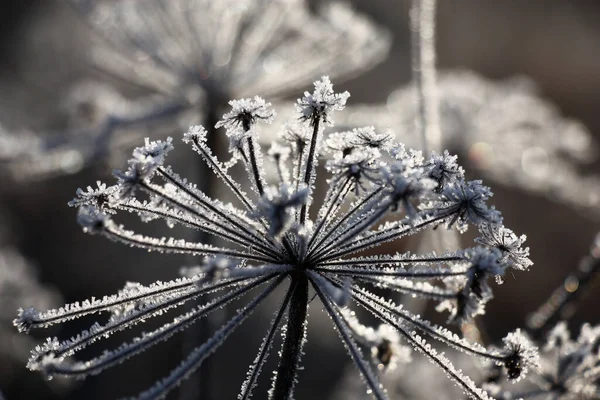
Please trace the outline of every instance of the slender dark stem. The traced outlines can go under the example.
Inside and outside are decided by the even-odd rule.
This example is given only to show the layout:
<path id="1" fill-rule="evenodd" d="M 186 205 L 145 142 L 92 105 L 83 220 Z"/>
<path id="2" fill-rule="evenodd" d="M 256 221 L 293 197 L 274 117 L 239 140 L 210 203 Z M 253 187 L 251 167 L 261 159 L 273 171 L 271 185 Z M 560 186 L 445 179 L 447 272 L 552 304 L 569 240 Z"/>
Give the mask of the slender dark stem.
<path id="1" fill-rule="evenodd" d="M 310 183 L 315 155 L 318 136 L 319 130 L 320 118 L 318 117 L 313 120 L 313 132 L 312 137 L 310 143 L 309 151 L 306 163 L 306 168 L 304 178 L 304 182 L 310 190 Z M 307 203 L 301 206 L 300 217 L 300 224 L 304 224 L 306 220 L 308 210 Z"/>
<path id="2" fill-rule="evenodd" d="M 307 314 L 308 302 L 308 279 L 302 270 L 292 275 L 292 280 L 293 292 L 289 307 L 286 334 L 276 378 L 272 399 L 277 400 L 286 400 L 291 398 L 302 352 L 302 347 L 305 335 L 305 326 Z"/>
<path id="3" fill-rule="evenodd" d="M 399 269 L 390 270 L 380 269 L 366 269 L 342 267 L 333 268 L 329 267 L 317 267 L 313 269 L 318 272 L 333 273 L 344 276 L 346 275 L 356 277 L 372 276 L 379 277 L 387 276 L 388 277 L 404 277 L 418 279 L 431 279 L 466 275 L 467 271 L 463 270 L 453 271 L 454 270 L 438 271 L 410 271 Z"/>
<path id="4" fill-rule="evenodd" d="M 190 327 L 185 331 L 182 343 L 182 351 L 185 357 L 195 348 L 199 345 L 205 342 L 210 338 L 215 327 L 219 325 L 222 315 L 209 314 L 206 318 L 201 319 L 197 324 Z M 197 374 L 203 379 L 189 380 L 182 384 L 179 394 L 180 400 L 192 400 L 196 398 L 201 398 L 207 400 L 211 400 L 211 363 L 210 360 L 201 365 Z M 215 126 L 219 119 L 216 105 L 211 102 L 204 121 L 207 132 L 207 144 L 209 148 L 214 149 L 216 155 L 219 142 Z M 202 178 L 200 188 L 208 197 L 212 197 L 211 194 L 213 187 L 210 177 L 212 177 L 210 166 L 201 159 L 198 172 Z M 209 243 L 213 238 L 199 231 L 196 239 L 203 243 Z M 213 299 L 208 296 L 208 300 Z"/>
<path id="5" fill-rule="evenodd" d="M 284 299 L 274 319 L 266 337 L 259 351 L 255 364 L 251 367 L 251 371 L 245 384 L 246 385 L 238 397 L 241 400 L 247 400 L 251 397 L 253 388 L 256 384 L 256 381 L 268 356 L 269 350 L 273 342 L 275 335 L 279 328 L 280 322 L 291 299 L 292 294 L 292 290 L 288 290 Z"/>
<path id="6" fill-rule="evenodd" d="M 254 177 L 255 182 L 259 195 L 262 196 L 264 192 L 263 184 L 259 172 L 259 167 L 257 161 L 256 155 L 256 151 L 252 137 L 248 137 L 248 144 L 250 159 L 251 167 Z"/>

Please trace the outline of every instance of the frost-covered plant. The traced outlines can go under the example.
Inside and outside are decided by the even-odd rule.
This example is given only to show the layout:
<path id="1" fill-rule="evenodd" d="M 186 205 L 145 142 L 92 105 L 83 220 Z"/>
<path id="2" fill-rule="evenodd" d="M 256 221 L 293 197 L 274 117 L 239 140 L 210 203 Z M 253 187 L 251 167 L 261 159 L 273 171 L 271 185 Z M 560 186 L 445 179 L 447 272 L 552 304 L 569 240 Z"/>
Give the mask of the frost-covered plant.
<path id="1" fill-rule="evenodd" d="M 236 197 L 237 207 L 210 197 L 164 164 L 168 152 L 173 148 L 172 141 L 148 141 L 134 151 L 127 170 L 115 172 L 117 185 L 79 190 L 71 205 L 79 207 L 78 219 L 84 231 L 147 250 L 208 257 L 194 275 L 148 286 L 129 284 L 118 294 L 67 305 L 55 310 L 21 309 L 15 323 L 20 331 L 42 328 L 94 313 L 107 312 L 111 318 L 63 342 L 54 337 L 34 350 L 28 366 L 49 376 L 83 377 L 101 372 L 165 340 L 220 307 L 244 296 L 248 302 L 204 343 L 195 349 L 166 377 L 141 394 L 139 398 L 161 398 L 201 365 L 276 287 L 289 283 L 240 391 L 239 399 L 249 398 L 280 329 L 283 334 L 278 366 L 268 396 L 285 400 L 293 394 L 307 333 L 308 305 L 313 297 L 318 297 L 374 398 L 388 398 L 371 364 L 381 368 L 405 358 L 406 345 L 414 348 L 443 370 L 470 398 L 485 399 L 489 396 L 428 343 L 426 337 L 506 368 L 508 375 L 517 380 L 534 364 L 533 350 L 518 331 L 507 336 L 504 349 L 490 350 L 461 338 L 377 294 L 381 288 L 443 302 L 452 322 L 463 322 L 482 312 L 492 295 L 488 279 L 502 276 L 507 269 L 524 270 L 531 264 L 521 240 L 503 226 L 500 213 L 486 203 L 493 193 L 479 181 L 466 181 L 462 169 L 448 152 L 427 157 L 394 141 L 391 136 L 367 129 L 336 133 L 323 141 L 324 127 L 333 125 L 332 112 L 343 109 L 350 94 L 334 92 L 328 77 L 324 77 L 296 103 L 298 119 L 285 127 L 281 142 L 270 152 L 272 167 L 277 170 L 278 182 L 266 181 L 265 162 L 259 139 L 259 122 L 270 122 L 275 116 L 268 103 L 258 97 L 229 102 L 232 108 L 217 125 L 224 128 L 231 141 L 233 161 L 224 165 L 207 145 L 207 131 L 201 126 L 192 126 L 183 137 Z M 375 253 L 384 244 L 432 228 L 465 231 L 472 224 L 483 233 L 476 247 L 439 254 Z M 71 357 L 89 344 L 173 309 L 194 298 L 201 304 L 159 328 L 92 359 L 78 360 Z M 133 232 L 113 220 L 121 212 L 137 213 L 143 221 L 159 218 L 204 232 L 229 244 L 221 247 L 179 239 L 151 237 Z M 247 169 L 250 194 L 228 173 L 227 166 L 240 161 Z M 349 308 L 355 304 L 384 324 L 375 330 L 363 326 Z M 315 192 L 320 157 L 326 157 L 327 189 L 322 200 Z M 341 150 L 334 144 L 341 139 L 350 145 Z M 216 297 L 202 301 L 209 292 Z M 364 355 L 364 346 L 374 359 Z"/>
<path id="2" fill-rule="evenodd" d="M 92 29 L 89 57 L 92 65 L 110 77 L 139 88 L 143 94 L 134 100 L 125 99 L 107 84 L 85 82 L 76 86 L 65 102 L 65 107 L 71 123 L 66 133 L 34 135 L 28 146 L 19 145 L 21 133 L 4 133 L 16 138 L 5 142 L 6 155 L 0 158 L 10 172 L 20 179 L 46 178 L 55 175 L 74 172 L 125 147 L 124 141 L 139 140 L 145 136 L 164 137 L 173 132 L 175 126 L 203 123 L 210 132 L 229 100 L 259 93 L 264 96 L 282 97 L 308 84 L 318 75 L 326 73 L 336 78 L 353 76 L 382 61 L 390 46 L 390 35 L 343 3 L 328 3 L 311 12 L 305 0 L 116 0 L 106 1 L 68 0 Z M 14 157 L 12 148 L 6 144 L 12 144 L 25 151 Z"/>
<path id="3" fill-rule="evenodd" d="M 514 394 L 513 398 L 535 398 L 553 400 L 600 399 L 600 326 L 593 327 L 588 324 L 583 325 L 576 341 L 572 339 L 565 323 L 561 322 L 549 333 L 546 344 L 541 352 L 541 369 L 539 373 L 529 379 L 540 388 L 523 394 Z"/>
<path id="4" fill-rule="evenodd" d="M 562 116 L 554 105 L 541 98 L 533 82 L 525 78 L 514 78 L 496 82 L 485 78 L 471 71 L 452 71 L 440 73 L 437 88 L 442 147 L 467 156 L 470 168 L 488 179 L 526 191 L 548 195 L 549 198 L 586 211 L 586 215 L 598 216 L 600 197 L 600 177 L 584 173 L 585 166 L 597 159 L 597 146 L 590 132 L 579 122 Z M 378 129 L 396 126 L 396 139 L 413 148 L 422 149 L 422 137 L 415 125 L 416 118 L 420 112 L 419 89 L 412 83 L 391 92 L 386 104 L 349 107 L 340 119 L 340 124 L 349 127 L 373 125 Z"/>

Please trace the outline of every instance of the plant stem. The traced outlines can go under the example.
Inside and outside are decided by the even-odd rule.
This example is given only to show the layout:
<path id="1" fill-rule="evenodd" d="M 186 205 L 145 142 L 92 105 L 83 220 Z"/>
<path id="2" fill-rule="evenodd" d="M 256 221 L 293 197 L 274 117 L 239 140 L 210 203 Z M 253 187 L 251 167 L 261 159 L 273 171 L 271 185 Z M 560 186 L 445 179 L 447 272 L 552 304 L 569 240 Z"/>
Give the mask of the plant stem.
<path id="1" fill-rule="evenodd" d="M 188 328 L 185 332 L 185 336 L 183 340 L 182 350 L 185 357 L 195 348 L 210 338 L 216 326 L 219 326 L 222 319 L 222 314 L 220 315 L 213 313 L 202 319 L 196 324 Z M 211 400 L 211 363 L 208 359 L 199 369 L 197 375 L 202 378 L 198 380 L 189 380 L 181 385 L 179 396 L 180 400 L 194 400 L 200 398 L 207 400 Z M 217 109 L 213 102 L 209 102 L 209 108 L 205 117 L 204 124 L 207 134 L 208 146 L 216 151 L 219 147 L 217 133 L 214 126 L 219 120 Z M 203 178 L 199 187 L 207 196 L 211 197 L 213 185 L 211 183 L 212 172 L 203 159 L 198 167 L 199 176 Z M 201 243 L 211 244 L 212 238 L 208 235 L 202 232 L 198 232 L 196 239 Z M 213 297 L 209 295 L 203 299 L 209 300 Z M 193 262 L 197 262 L 197 258 L 193 258 Z"/>
<path id="2" fill-rule="evenodd" d="M 306 163 L 306 167 L 304 181 L 310 192 L 311 190 L 310 183 L 312 176 L 313 164 L 315 157 L 319 132 L 320 117 L 316 117 L 313 123 L 313 132 L 310 143 L 309 151 Z M 300 224 L 305 224 L 308 212 L 308 207 L 310 199 L 308 199 L 306 203 L 302 205 L 300 215 Z"/>
<path id="3" fill-rule="evenodd" d="M 440 151 L 442 147 L 441 139 L 442 137 L 439 124 L 439 108 L 436 81 L 435 20 L 436 0 L 413 0 L 411 10 L 411 26 L 413 77 L 417 89 L 419 112 L 419 117 L 417 121 L 422 137 L 422 149 L 425 155 L 431 150 Z"/>
<path id="4" fill-rule="evenodd" d="M 299 271 L 291 275 L 292 279 L 293 292 L 288 313 L 288 317 L 286 334 L 281 355 L 281 360 L 277 372 L 277 376 L 273 392 L 272 399 L 277 400 L 288 400 L 292 395 L 297 372 L 302 354 L 302 348 L 305 336 L 306 322 L 308 303 L 308 279 L 303 271 Z"/>

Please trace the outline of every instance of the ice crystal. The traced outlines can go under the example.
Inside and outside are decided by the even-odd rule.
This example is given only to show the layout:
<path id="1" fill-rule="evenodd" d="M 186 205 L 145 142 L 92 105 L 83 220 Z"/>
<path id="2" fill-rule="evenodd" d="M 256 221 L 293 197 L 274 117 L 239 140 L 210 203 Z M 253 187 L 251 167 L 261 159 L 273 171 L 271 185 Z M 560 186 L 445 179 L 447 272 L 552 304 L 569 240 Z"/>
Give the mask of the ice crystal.
<path id="1" fill-rule="evenodd" d="M 164 164 L 172 141 L 146 141 L 145 145 L 135 149 L 126 172 L 115 171 L 116 186 L 98 185 L 98 189 L 79 190 L 71 205 L 79 207 L 79 221 L 86 232 L 150 251 L 187 254 L 205 258 L 203 266 L 190 270 L 196 275 L 147 286 L 129 284 L 116 295 L 70 304 L 56 310 L 40 311 L 30 308 L 21 310 L 14 324 L 23 331 L 50 326 L 92 313 L 110 312 L 110 320 L 104 325 L 97 324 L 66 342 L 52 338 L 34 352 L 28 366 L 49 376 L 84 376 L 99 373 L 174 335 L 221 306 L 245 296 L 249 301 L 204 343 L 191 352 L 182 363 L 150 389 L 140 394 L 140 398 L 161 398 L 200 366 L 276 287 L 290 283 L 238 396 L 242 399 L 249 398 L 280 329 L 283 335 L 279 363 L 268 394 L 272 399 L 289 398 L 294 389 L 307 335 L 307 308 L 313 297 L 318 297 L 374 399 L 388 398 L 376 372 L 402 360 L 408 361 L 407 346 L 414 348 L 443 370 L 470 398 L 485 399 L 489 396 L 429 343 L 427 337 L 475 357 L 508 366 L 515 377 L 526 370 L 530 359 L 529 349 L 516 333 L 505 351 L 488 350 L 428 321 L 377 293 L 379 288 L 447 303 L 457 322 L 468 320 L 474 312 L 465 311 L 465 302 L 475 303 L 479 314 L 492 296 L 487 277 L 502 275 L 507 268 L 519 268 L 492 243 L 482 239 L 477 247 L 439 254 L 376 254 L 362 252 L 430 228 L 464 230 L 468 224 L 502 230 L 500 213 L 486 203 L 493 193 L 479 181 L 466 181 L 454 158 L 448 154 L 426 157 L 369 128 L 354 131 L 353 149 L 347 155 L 334 150 L 328 162 L 327 192 L 322 196 L 315 195 L 317 161 L 328 153 L 323 138 L 325 126 L 333 123 L 331 112 L 343 109 L 348 93 L 336 94 L 327 76 L 315 83 L 315 90 L 299 100 L 296 129 L 306 131 L 280 147 L 295 146 L 293 152 L 275 148 L 269 160 L 263 160 L 262 147 L 256 139 L 260 134 L 260 123 L 269 123 L 273 114 L 262 98 L 230 102 L 232 109 L 218 124 L 232 141 L 243 135 L 238 154 L 248 173 L 248 179 L 238 184 L 208 146 L 206 128 L 194 125 L 182 136 L 237 199 L 237 206 L 212 198 Z M 93 343 L 179 306 L 191 299 L 199 299 L 198 305 L 159 328 L 89 360 L 74 359 L 76 352 Z M 149 215 L 196 229 L 223 240 L 221 246 L 165 237 L 152 237 L 130 231 L 115 221 L 124 211 L 137 214 L 145 221 Z M 286 159 L 281 154 L 290 154 L 291 173 L 288 181 L 281 172 L 277 182 L 268 182 L 265 172 L 272 160 L 280 170 Z M 376 330 L 359 324 L 350 307 L 357 306 L 382 323 Z M 511 250 L 523 256 L 521 241 L 511 242 Z M 153 201 L 138 199 L 147 194 Z M 319 202 L 319 210 L 310 210 Z M 207 300 L 209 292 L 217 296 Z"/>
<path id="2" fill-rule="evenodd" d="M 132 101 L 124 98 L 108 85 L 86 82 L 76 86 L 65 103 L 71 124 L 68 133 L 53 135 L 54 141 L 43 135 L 29 135 L 36 146 L 20 146 L 22 133 L 5 133 L 12 148 L 25 149 L 25 158 L 8 153 L 6 159 L 10 172 L 18 178 L 40 178 L 79 171 L 83 167 L 118 150 L 128 138 L 139 139 L 140 135 L 165 136 L 179 123 L 206 121 L 211 129 L 230 98 L 241 98 L 258 93 L 272 97 L 282 97 L 309 84 L 315 75 L 325 72 L 338 79 L 355 75 L 382 61 L 390 46 L 390 35 L 343 3 L 327 3 L 312 12 L 305 0 L 198 0 L 133 0 L 111 1 L 68 0 L 92 29 L 89 58 L 92 65 L 110 76 L 138 87 L 146 93 Z"/>

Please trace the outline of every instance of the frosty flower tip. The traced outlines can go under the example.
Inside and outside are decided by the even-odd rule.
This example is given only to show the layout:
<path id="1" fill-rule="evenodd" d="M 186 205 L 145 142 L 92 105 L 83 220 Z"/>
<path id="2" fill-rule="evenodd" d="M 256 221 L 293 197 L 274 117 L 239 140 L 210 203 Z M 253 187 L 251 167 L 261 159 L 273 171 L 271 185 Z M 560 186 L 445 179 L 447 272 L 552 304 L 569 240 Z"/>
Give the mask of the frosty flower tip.
<path id="1" fill-rule="evenodd" d="M 524 378 L 530 370 L 539 370 L 540 361 L 538 351 L 524 333 L 519 329 L 510 333 L 503 339 L 504 347 L 502 358 L 502 364 L 506 370 L 508 378 L 512 381 L 518 381 Z"/>
<path id="2" fill-rule="evenodd" d="M 438 155 L 434 153 L 431 156 L 426 166 L 428 172 L 427 173 L 429 177 L 437 182 L 437 187 L 436 191 L 441 192 L 446 187 L 448 183 L 458 179 L 464 179 L 464 172 L 463 168 L 459 166 L 457 162 L 458 156 L 449 154 L 449 153 L 446 149 L 442 154 Z"/>
<path id="3" fill-rule="evenodd" d="M 386 323 L 380 324 L 375 330 L 372 326 L 363 325 L 356 316 L 355 312 L 347 308 L 340 309 L 342 315 L 347 322 L 349 327 L 353 332 L 358 341 L 370 348 L 371 356 L 373 362 L 379 370 L 392 370 L 396 368 L 397 364 L 411 361 L 411 348 L 400 343 L 400 336 L 394 327 Z"/>
<path id="4" fill-rule="evenodd" d="M 19 332 L 23 332 L 28 333 L 35 323 L 39 320 L 39 316 L 40 312 L 36 308 L 32 307 L 24 308 L 19 308 L 17 318 L 13 320 L 13 325 L 17 328 Z"/>
<path id="5" fill-rule="evenodd" d="M 356 128 L 352 131 L 354 136 L 353 141 L 356 146 L 367 147 L 372 148 L 383 149 L 388 150 L 390 147 L 393 142 L 394 135 L 391 130 L 387 129 L 382 132 L 376 132 L 374 126 L 369 126 L 367 127 Z"/>
<path id="6" fill-rule="evenodd" d="M 249 98 L 237 100 L 233 100 L 228 103 L 232 109 L 231 111 L 223 115 L 222 119 L 215 125 L 215 128 L 225 127 L 230 132 L 241 126 L 245 132 L 250 131 L 251 128 L 258 120 L 270 123 L 275 116 L 275 112 L 271 108 L 271 103 L 264 102 L 266 101 L 258 96 L 251 99 Z"/>
<path id="7" fill-rule="evenodd" d="M 447 214 L 453 216 L 447 225 L 450 227 L 456 223 L 461 231 L 467 230 L 467 223 L 478 225 L 485 223 L 500 223 L 502 219 L 500 214 L 493 206 L 488 207 L 486 202 L 493 194 L 489 188 L 482 185 L 482 182 L 478 180 L 469 181 L 459 180 L 455 184 L 446 186 L 442 191 L 442 204 L 440 204 L 438 213 L 442 215 Z"/>
<path id="8" fill-rule="evenodd" d="M 500 263 L 501 255 L 497 249 L 490 249 L 478 247 L 464 252 L 465 258 L 471 262 L 466 274 L 467 282 L 463 290 L 466 296 L 472 294 L 479 299 L 485 301 L 491 298 L 491 290 L 487 282 L 488 277 L 493 276 L 495 277 L 504 275 L 504 266 Z"/>
<path id="9" fill-rule="evenodd" d="M 150 142 L 148 138 L 145 139 L 145 146 L 135 148 L 133 152 L 133 157 L 128 161 L 129 167 L 125 172 L 118 170 L 113 171 L 113 175 L 119 180 L 117 184 L 119 197 L 125 199 L 133 196 L 141 183 L 150 179 L 155 173 L 157 169 L 163 165 L 168 152 L 173 149 L 172 142 L 172 138 L 168 137 L 166 141 L 159 140 Z"/>
<path id="10" fill-rule="evenodd" d="M 129 164 L 141 162 L 151 165 L 159 166 L 163 164 L 168 153 L 174 148 L 172 144 L 172 138 L 170 136 L 165 140 L 150 141 L 149 138 L 145 138 L 145 145 L 134 149 L 133 152 L 133 158 Z"/>
<path id="11" fill-rule="evenodd" d="M 529 247 L 522 247 L 526 239 L 525 235 L 518 236 L 511 230 L 500 224 L 488 223 L 484 223 L 479 226 L 480 236 L 474 240 L 479 244 L 499 250 L 502 254 L 502 262 L 514 269 L 523 271 L 528 269 L 533 263 L 529 257 Z"/>
<path id="12" fill-rule="evenodd" d="M 303 154 L 305 146 L 309 143 L 310 139 L 310 135 L 308 131 L 303 124 L 297 123 L 286 123 L 284 126 L 284 130 L 283 139 L 291 145 L 294 154 L 298 155 Z"/>
<path id="13" fill-rule="evenodd" d="M 76 189 L 76 197 L 72 200 L 68 202 L 68 206 L 72 207 L 91 206 L 95 207 L 109 213 L 113 213 L 117 212 L 106 207 L 113 199 L 117 191 L 117 186 L 108 186 L 100 181 L 96 181 L 97 187 L 95 190 L 92 186 L 88 186 L 86 191 L 80 188 Z"/>
<path id="14" fill-rule="evenodd" d="M 317 121 L 321 121 L 326 125 L 330 126 L 334 124 L 330 116 L 331 111 L 340 111 L 344 109 L 347 100 L 350 96 L 349 92 L 337 93 L 333 92 L 333 86 L 328 76 L 323 76 L 320 81 L 314 83 L 315 89 L 313 93 L 305 92 L 303 97 L 297 101 L 297 108 L 301 115 L 301 120 L 305 121 L 309 121 L 312 126 L 318 125 Z"/>
<path id="15" fill-rule="evenodd" d="M 428 193 L 432 191 L 436 186 L 436 182 L 423 175 L 422 169 L 418 168 L 416 169 L 408 167 L 406 163 L 398 161 L 382 169 L 383 178 L 386 185 L 386 191 L 391 205 L 392 211 L 404 210 L 411 221 L 414 219 L 418 211 L 417 207 L 422 200 L 428 197 Z"/>
<path id="16" fill-rule="evenodd" d="M 354 128 L 353 130 L 333 133 L 326 139 L 326 145 L 329 151 L 333 153 L 340 153 L 342 157 L 350 154 L 355 150 L 372 149 L 389 150 L 393 142 L 394 135 L 390 130 L 386 130 L 380 133 L 376 132 L 373 126 Z"/>
<path id="17" fill-rule="evenodd" d="M 352 182 L 356 194 L 367 189 L 364 185 L 365 181 L 370 182 L 375 182 L 378 180 L 380 173 L 379 159 L 381 155 L 377 149 L 373 148 L 365 148 L 353 152 L 342 157 L 328 160 L 325 167 L 329 172 L 333 174 L 335 182 L 341 182 L 345 180 Z"/>
<path id="18" fill-rule="evenodd" d="M 184 133 L 182 141 L 185 143 L 193 143 L 197 141 L 204 143 L 207 141 L 207 137 L 208 133 L 204 127 L 200 125 L 194 125 L 189 127 L 188 132 Z"/>
<path id="19" fill-rule="evenodd" d="M 547 334 L 546 343 L 544 347 L 544 351 L 550 351 L 554 349 L 560 350 L 564 345 L 570 343 L 570 333 L 566 321 L 560 321 Z"/>
<path id="20" fill-rule="evenodd" d="M 600 391 L 600 382 L 598 378 L 598 362 L 600 355 L 600 326 L 582 325 L 577 339 L 572 339 L 566 322 L 561 321 L 547 335 L 546 342 L 540 354 L 540 371 L 534 382 L 539 387 L 539 391 L 554 399 L 595 399 Z"/>

